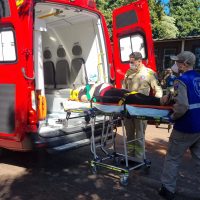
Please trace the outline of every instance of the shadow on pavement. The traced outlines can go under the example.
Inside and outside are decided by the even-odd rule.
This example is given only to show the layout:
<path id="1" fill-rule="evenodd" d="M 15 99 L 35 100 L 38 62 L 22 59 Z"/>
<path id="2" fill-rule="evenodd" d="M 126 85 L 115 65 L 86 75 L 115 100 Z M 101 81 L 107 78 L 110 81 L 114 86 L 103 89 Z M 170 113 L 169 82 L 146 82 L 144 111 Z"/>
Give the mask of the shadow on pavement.
<path id="1" fill-rule="evenodd" d="M 4 169 L 6 173 L 0 172 L 0 199 L 5 200 L 69 200 L 126 200 L 157 200 L 161 199 L 157 193 L 158 187 L 161 185 L 159 181 L 163 164 L 167 142 L 163 140 L 157 139 L 153 142 L 146 141 L 147 156 L 152 162 L 150 170 L 148 174 L 141 170 L 131 171 L 130 175 L 129 186 L 121 186 L 119 183 L 118 174 L 108 170 L 103 169 L 99 169 L 96 174 L 92 174 L 88 162 L 91 158 L 90 148 L 86 147 L 79 149 L 54 155 L 50 155 L 43 152 L 31 152 L 27 153 L 11 152 L 8 151 L 1 159 L 0 168 Z M 199 175 L 195 174 L 195 165 L 191 160 L 191 156 L 187 153 L 184 158 L 180 171 L 177 184 L 178 185 L 177 200 L 195 200 L 199 199 L 200 187 Z M 119 134 L 117 139 L 122 140 L 121 136 Z"/>

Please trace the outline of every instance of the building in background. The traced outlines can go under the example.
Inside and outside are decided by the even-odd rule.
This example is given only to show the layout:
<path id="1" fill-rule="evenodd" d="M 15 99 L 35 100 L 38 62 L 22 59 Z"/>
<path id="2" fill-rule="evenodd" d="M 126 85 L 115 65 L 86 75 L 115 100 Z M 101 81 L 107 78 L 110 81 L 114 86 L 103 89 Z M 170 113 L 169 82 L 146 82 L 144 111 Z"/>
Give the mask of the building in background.
<path id="1" fill-rule="evenodd" d="M 196 68 L 199 72 L 200 70 L 200 36 L 193 36 L 189 37 L 176 39 L 170 39 L 154 40 L 155 53 L 156 59 L 156 64 L 158 73 L 161 72 L 166 71 L 164 70 L 170 67 L 174 64 L 172 60 L 171 62 L 170 56 L 173 55 L 175 55 L 182 51 L 192 51 L 196 56 L 196 61 L 195 70 Z"/>

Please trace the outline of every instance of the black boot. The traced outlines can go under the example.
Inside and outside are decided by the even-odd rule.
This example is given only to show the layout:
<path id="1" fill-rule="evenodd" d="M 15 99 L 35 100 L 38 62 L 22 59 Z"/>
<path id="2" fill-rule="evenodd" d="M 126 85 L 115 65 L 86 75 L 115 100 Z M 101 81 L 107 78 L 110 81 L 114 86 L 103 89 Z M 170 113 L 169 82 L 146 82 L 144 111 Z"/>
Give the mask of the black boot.
<path id="1" fill-rule="evenodd" d="M 163 197 L 164 199 L 169 200 L 174 200 L 175 198 L 175 194 L 171 192 L 166 188 L 165 188 L 163 184 L 159 190 L 159 195 Z"/>

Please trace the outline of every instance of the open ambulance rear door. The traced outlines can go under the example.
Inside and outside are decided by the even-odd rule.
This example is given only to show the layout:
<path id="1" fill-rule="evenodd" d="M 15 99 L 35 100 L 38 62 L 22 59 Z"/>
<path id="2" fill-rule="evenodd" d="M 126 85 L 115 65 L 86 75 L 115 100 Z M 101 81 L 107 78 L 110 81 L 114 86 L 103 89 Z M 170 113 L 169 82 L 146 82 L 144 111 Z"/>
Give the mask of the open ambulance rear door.
<path id="1" fill-rule="evenodd" d="M 34 112 L 31 108 L 32 104 L 30 94 L 31 96 L 31 91 L 27 92 L 32 88 L 33 75 L 32 62 L 32 24 L 33 26 L 32 20 L 31 1 L 27 1 L 19 7 L 15 4 L 19 1 L 11 0 L 3 0 L 3 4 L 6 10 L 1 16 L 0 23 L 0 146 L 7 148 L 21 150 L 23 149 L 21 142 L 27 130 L 27 124 L 29 119 L 28 112 L 30 111 L 30 115 L 34 116 Z"/>
<path id="2" fill-rule="evenodd" d="M 143 63 L 148 67 L 155 71 L 156 67 L 155 65 L 154 50 L 152 35 L 150 17 L 149 11 L 148 4 L 147 0 L 138 0 L 138 1 L 117 9 L 113 10 L 113 44 L 114 62 L 116 70 L 116 86 L 120 88 L 123 79 L 126 72 L 129 68 L 129 56 L 132 52 L 137 51 L 141 52 L 143 56 Z"/>

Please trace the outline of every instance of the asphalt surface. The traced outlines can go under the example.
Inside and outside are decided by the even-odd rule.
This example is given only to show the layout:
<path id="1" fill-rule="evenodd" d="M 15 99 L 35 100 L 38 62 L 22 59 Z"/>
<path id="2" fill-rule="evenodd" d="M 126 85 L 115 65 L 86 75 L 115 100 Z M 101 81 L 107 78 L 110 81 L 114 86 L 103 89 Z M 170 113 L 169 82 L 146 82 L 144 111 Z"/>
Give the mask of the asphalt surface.
<path id="1" fill-rule="evenodd" d="M 160 178 L 169 134 L 166 125 L 161 125 L 158 129 L 153 125 L 148 125 L 146 136 L 146 152 L 147 156 L 151 161 L 151 166 L 147 173 L 143 168 L 131 171 L 129 177 L 129 181 L 127 186 L 122 186 L 119 181 L 119 174 L 111 170 L 106 170 L 101 168 L 97 169 L 97 173 L 93 175 L 88 161 L 92 159 L 90 148 L 86 147 L 54 155 L 48 155 L 44 153 L 38 153 L 32 152 L 26 153 L 12 152 L 6 151 L 0 159 L 0 200 L 86 200 L 134 200 L 162 200 L 157 193 L 160 183 Z M 179 173 L 177 183 L 177 189 L 176 200 L 200 200 L 200 170 L 195 165 L 194 161 L 192 160 L 189 152 L 187 152 L 184 157 Z M 118 128 L 117 142 L 119 150 L 123 147 L 122 142 L 121 130 Z"/>

